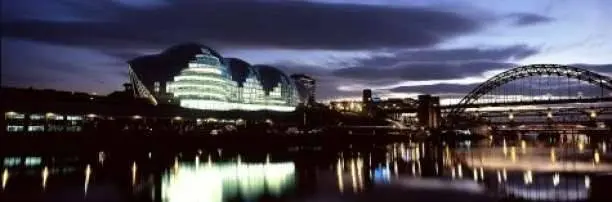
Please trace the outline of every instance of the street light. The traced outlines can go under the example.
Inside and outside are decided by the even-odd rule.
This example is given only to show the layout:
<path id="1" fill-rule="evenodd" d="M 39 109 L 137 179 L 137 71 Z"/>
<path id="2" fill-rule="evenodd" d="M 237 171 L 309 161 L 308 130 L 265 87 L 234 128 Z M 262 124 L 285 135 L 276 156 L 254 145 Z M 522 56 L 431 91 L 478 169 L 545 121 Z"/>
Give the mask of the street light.
<path id="1" fill-rule="evenodd" d="M 597 112 L 595 110 L 591 110 L 590 113 L 590 118 L 595 119 L 597 116 Z"/>

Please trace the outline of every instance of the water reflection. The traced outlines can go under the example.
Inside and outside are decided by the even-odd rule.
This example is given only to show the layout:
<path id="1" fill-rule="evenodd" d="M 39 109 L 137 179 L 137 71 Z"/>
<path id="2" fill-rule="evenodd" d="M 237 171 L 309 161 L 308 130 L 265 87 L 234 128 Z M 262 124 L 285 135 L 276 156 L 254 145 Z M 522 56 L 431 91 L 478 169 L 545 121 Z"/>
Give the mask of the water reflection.
<path id="1" fill-rule="evenodd" d="M 595 175 L 602 173 L 612 173 L 612 153 L 606 153 L 607 142 L 583 140 L 569 141 L 564 143 L 491 138 L 483 142 L 435 143 L 409 141 L 400 143 L 378 145 L 354 146 L 338 149 L 320 150 L 307 150 L 304 145 L 288 152 L 261 151 L 257 154 L 217 148 L 165 153 L 156 151 L 154 156 L 149 150 L 128 154 L 109 151 L 96 151 L 88 155 L 66 156 L 12 156 L 2 157 L 2 192 L 16 200 L 31 196 L 42 198 L 73 194 L 72 201 L 91 199 L 101 201 L 117 201 L 118 193 L 107 190 L 119 190 L 126 194 L 124 201 L 131 201 L 135 198 L 144 201 L 256 201 L 272 197 L 284 201 L 321 201 L 320 196 L 339 197 L 350 197 L 367 195 L 389 187 L 397 188 L 399 195 L 414 190 L 437 193 L 455 193 L 469 201 L 475 196 L 504 198 L 516 197 L 528 200 L 585 200 L 595 185 Z M 422 197 L 439 202 L 436 194 L 430 194 Z"/>
<path id="2" fill-rule="evenodd" d="M 282 192 L 292 186 L 294 181 L 295 168 L 294 164 L 290 162 L 278 163 L 246 163 L 242 162 L 232 163 L 216 163 L 206 167 L 199 167 L 191 163 L 184 162 L 175 164 L 175 170 L 163 173 L 162 182 L 162 199 L 167 202 L 182 201 L 208 201 L 212 202 L 221 201 L 226 201 L 230 199 L 239 199 L 251 201 L 263 196 L 266 192 L 274 196 L 280 196 Z"/>
<path id="3" fill-rule="evenodd" d="M 9 175 L 8 169 L 5 168 L 3 171 L 2 176 L 2 189 L 4 190 L 8 181 Z"/>

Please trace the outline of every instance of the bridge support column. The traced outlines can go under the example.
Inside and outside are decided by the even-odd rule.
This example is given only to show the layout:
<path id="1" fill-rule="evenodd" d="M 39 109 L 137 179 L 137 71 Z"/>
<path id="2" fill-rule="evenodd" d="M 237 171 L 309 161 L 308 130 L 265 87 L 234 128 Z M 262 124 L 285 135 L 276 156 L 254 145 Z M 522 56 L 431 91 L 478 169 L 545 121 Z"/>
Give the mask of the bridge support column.
<path id="1" fill-rule="evenodd" d="M 439 106 L 439 97 L 428 95 L 418 95 L 418 102 L 417 115 L 420 125 L 424 126 L 431 129 L 436 129 L 440 126 L 441 118 L 441 114 Z"/>

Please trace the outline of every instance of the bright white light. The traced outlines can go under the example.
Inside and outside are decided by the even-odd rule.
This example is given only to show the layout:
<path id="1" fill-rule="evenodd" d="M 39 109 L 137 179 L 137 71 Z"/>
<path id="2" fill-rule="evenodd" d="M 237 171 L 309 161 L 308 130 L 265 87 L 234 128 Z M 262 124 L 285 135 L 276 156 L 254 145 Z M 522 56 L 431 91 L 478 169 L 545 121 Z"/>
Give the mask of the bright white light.
<path id="1" fill-rule="evenodd" d="M 181 74 L 174 77 L 174 81 L 167 84 L 169 93 L 173 94 L 174 97 L 180 100 L 180 107 L 219 111 L 236 110 L 256 111 L 260 110 L 283 111 L 294 111 L 297 104 L 297 93 L 293 86 L 289 84 L 284 80 L 275 86 L 269 91 L 265 91 L 256 74 L 251 73 L 247 76 L 246 81 L 239 86 L 237 82 L 232 80 L 230 75 L 227 72 L 227 68 L 219 63 L 217 58 L 211 55 L 201 54 L 203 55 L 197 55 L 195 60 L 191 61 L 186 68 L 181 71 Z"/>
<path id="2" fill-rule="evenodd" d="M 2 189 L 5 189 L 6 185 L 8 181 L 9 175 L 8 169 L 6 168 L 5 168 L 2 174 Z"/>
<path id="3" fill-rule="evenodd" d="M 295 106 L 279 106 L 275 105 L 253 104 L 231 103 L 219 101 L 207 100 L 189 100 L 185 99 L 180 101 L 180 105 L 183 107 L 188 108 L 202 109 L 209 110 L 223 111 L 234 110 L 255 111 L 266 110 L 275 111 L 288 112 L 295 111 Z"/>
<path id="4" fill-rule="evenodd" d="M 168 172 L 164 174 L 162 181 L 162 200 L 167 202 L 182 201 L 196 201 L 219 202 L 229 198 L 235 198 L 239 193 L 242 199 L 249 200 L 253 200 L 262 195 L 266 189 L 273 195 L 279 196 L 287 186 L 292 185 L 294 178 L 295 168 L 293 163 L 267 163 L 249 164 L 243 163 L 241 164 L 220 164 L 196 169 L 193 165 L 183 164 L 174 172 Z"/>

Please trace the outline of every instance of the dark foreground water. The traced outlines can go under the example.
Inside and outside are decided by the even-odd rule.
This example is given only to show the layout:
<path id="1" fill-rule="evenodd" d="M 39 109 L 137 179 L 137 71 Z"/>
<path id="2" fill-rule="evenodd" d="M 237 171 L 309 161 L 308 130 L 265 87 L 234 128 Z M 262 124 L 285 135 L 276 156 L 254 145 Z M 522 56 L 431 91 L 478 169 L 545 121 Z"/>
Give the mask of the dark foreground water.
<path id="1" fill-rule="evenodd" d="M 415 142 L 410 141 L 375 145 L 348 145 L 342 149 L 313 146 L 289 147 L 281 151 L 254 150 L 219 148 L 205 148 L 176 152 L 136 151 L 128 150 L 87 152 L 83 153 L 59 152 L 52 154 L 15 154 L 2 156 L 0 201 L 164 201 L 168 202 L 197 201 L 209 202 L 224 201 L 459 201 L 510 201 L 533 200 L 563 201 L 588 200 L 590 191 L 594 188 L 593 181 L 603 174 L 612 173 L 612 154 L 609 150 L 610 142 L 577 139 L 566 142 L 534 140 L 487 139 L 479 142 L 437 143 Z"/>

